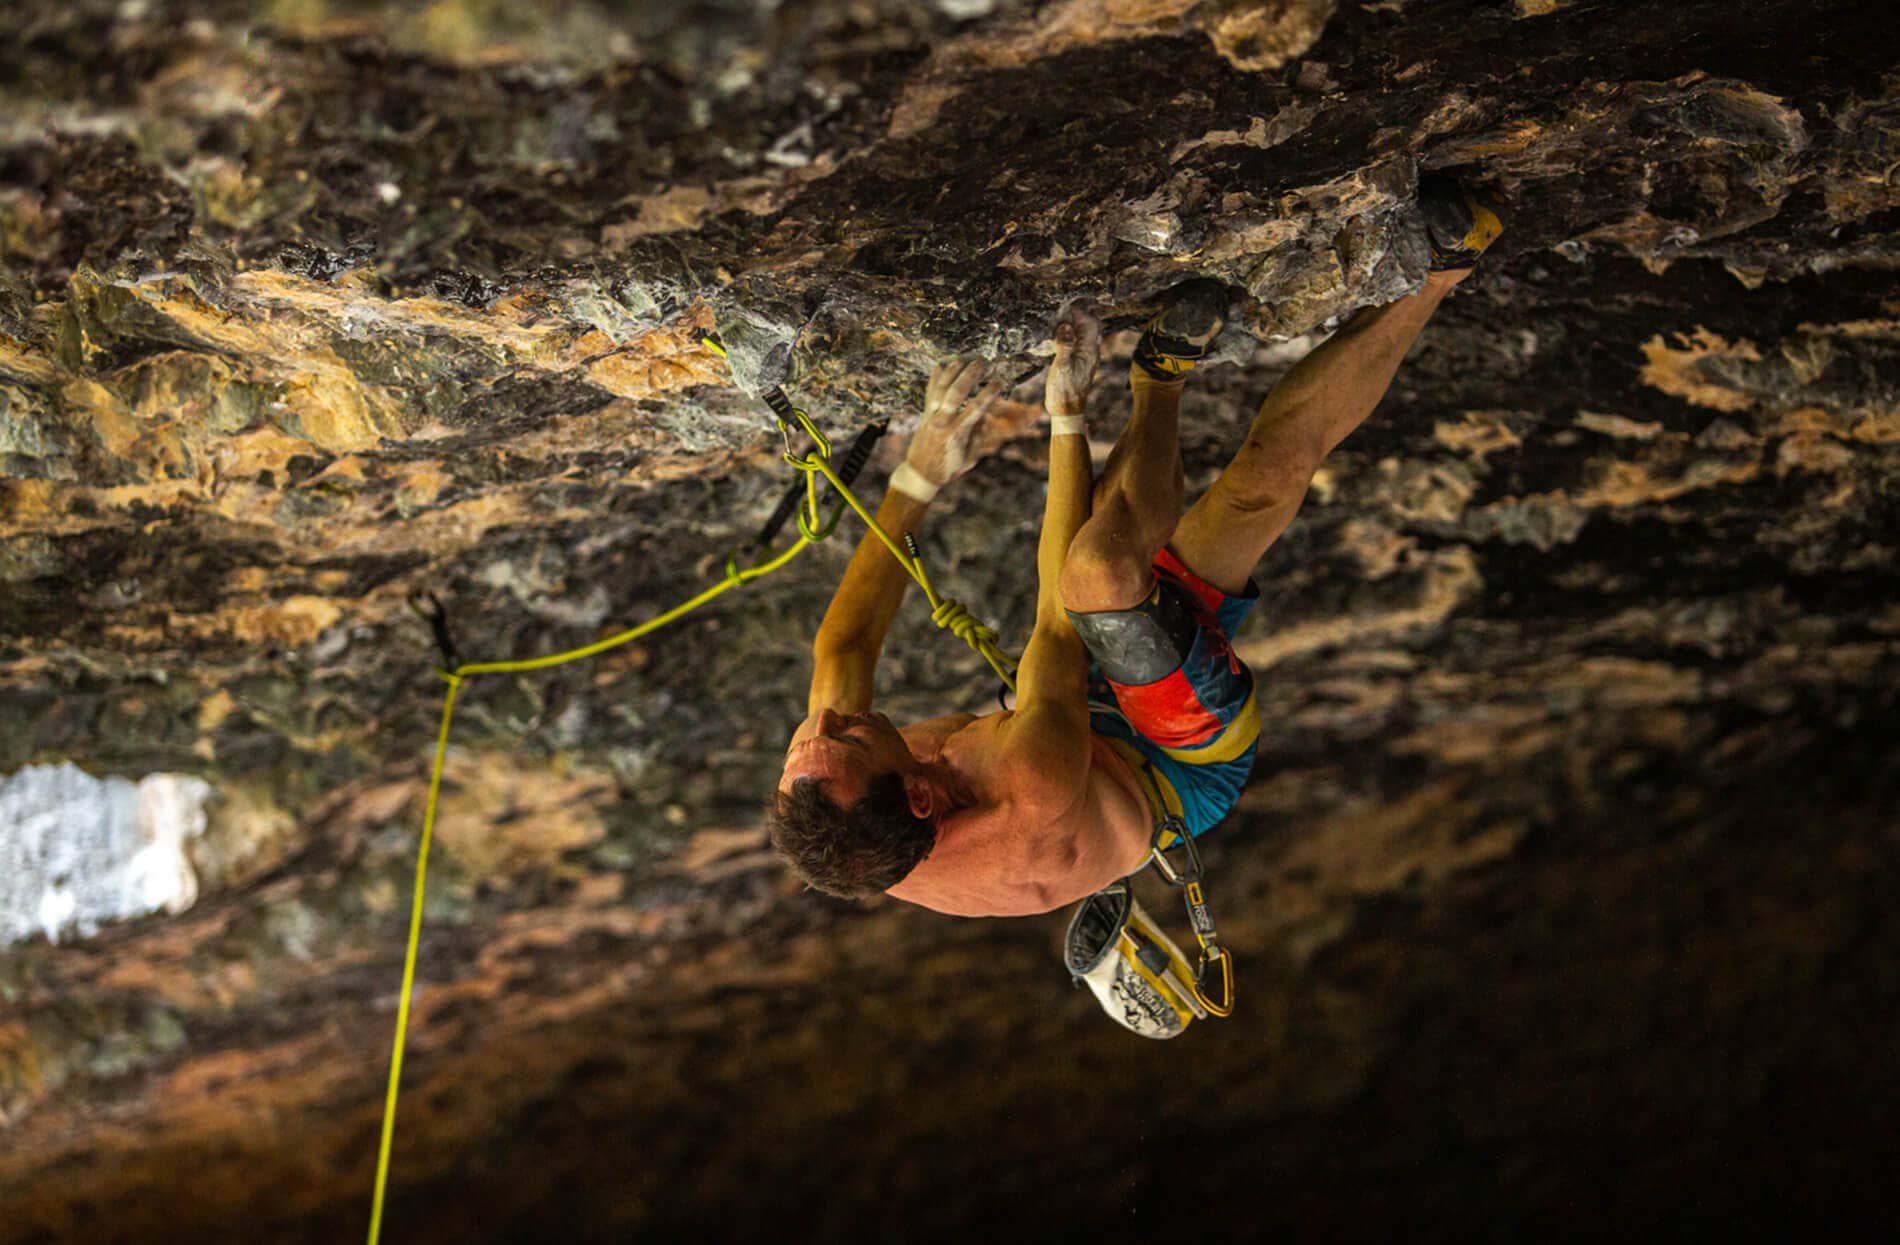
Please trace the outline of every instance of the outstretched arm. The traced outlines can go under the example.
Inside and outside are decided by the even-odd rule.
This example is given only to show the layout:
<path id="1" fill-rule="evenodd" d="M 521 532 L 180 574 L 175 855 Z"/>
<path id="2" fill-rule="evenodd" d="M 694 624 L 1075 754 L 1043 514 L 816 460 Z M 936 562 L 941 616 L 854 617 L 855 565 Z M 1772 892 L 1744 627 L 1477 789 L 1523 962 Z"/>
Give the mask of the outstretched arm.
<path id="1" fill-rule="evenodd" d="M 1079 799 L 1084 787 L 1089 759 L 1087 689 L 1089 654 L 1064 611 L 1059 584 L 1070 544 L 1090 515 L 1093 478 L 1082 405 L 1099 347 L 1100 325 L 1089 316 L 1073 313 L 1056 328 L 1057 356 L 1050 369 L 1045 402 L 1051 416 L 1048 490 L 1038 550 L 1039 589 L 1035 627 L 1018 671 L 1017 717 L 1013 727 L 1015 750 L 1057 790 L 1069 789 Z"/>
<path id="2" fill-rule="evenodd" d="M 873 533 L 862 536 L 827 610 L 814 643 L 814 671 L 808 702 L 809 714 L 827 707 L 843 713 L 862 712 L 871 706 L 875 667 L 882 644 L 910 584 L 910 576 Z M 975 462 L 974 437 L 1002 390 L 996 381 L 971 396 L 984 371 L 980 360 L 952 359 L 938 365 L 928 382 L 923 418 L 876 514 L 879 524 L 898 542 L 918 528 L 936 491 L 968 470 Z"/>

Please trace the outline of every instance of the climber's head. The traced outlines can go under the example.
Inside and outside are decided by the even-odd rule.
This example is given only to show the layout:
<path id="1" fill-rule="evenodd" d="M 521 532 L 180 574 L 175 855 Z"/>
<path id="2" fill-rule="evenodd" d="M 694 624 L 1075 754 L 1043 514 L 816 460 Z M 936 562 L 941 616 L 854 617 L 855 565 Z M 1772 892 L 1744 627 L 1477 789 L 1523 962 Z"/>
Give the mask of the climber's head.
<path id="1" fill-rule="evenodd" d="M 901 881 L 935 846 L 937 817 L 948 808 L 941 767 L 917 759 L 896 727 L 882 713 L 842 714 L 823 708 L 800 724 L 792 739 L 780 783 L 767 814 L 772 842 L 799 875 L 815 888 L 848 899 L 878 894 Z"/>

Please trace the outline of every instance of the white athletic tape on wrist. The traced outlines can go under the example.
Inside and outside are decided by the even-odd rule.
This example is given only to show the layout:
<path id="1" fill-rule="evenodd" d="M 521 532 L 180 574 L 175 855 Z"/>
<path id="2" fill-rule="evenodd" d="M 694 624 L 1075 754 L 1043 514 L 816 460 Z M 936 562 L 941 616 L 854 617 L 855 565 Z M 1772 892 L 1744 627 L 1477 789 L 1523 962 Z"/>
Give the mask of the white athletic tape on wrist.
<path id="1" fill-rule="evenodd" d="M 920 502 L 930 502 L 941 489 L 907 462 L 903 462 L 892 474 L 889 481 L 889 487 Z"/>
<path id="2" fill-rule="evenodd" d="M 1067 435 L 1086 435 L 1086 417 L 1078 415 L 1067 416 L 1060 415 L 1050 417 L 1050 434 L 1052 438 Z"/>

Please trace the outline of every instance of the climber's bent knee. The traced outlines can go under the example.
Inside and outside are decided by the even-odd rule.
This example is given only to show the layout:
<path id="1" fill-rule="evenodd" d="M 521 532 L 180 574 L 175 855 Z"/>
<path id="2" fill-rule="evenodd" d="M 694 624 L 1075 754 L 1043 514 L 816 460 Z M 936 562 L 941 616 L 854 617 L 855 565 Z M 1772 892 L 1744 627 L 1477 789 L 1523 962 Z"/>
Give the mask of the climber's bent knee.
<path id="1" fill-rule="evenodd" d="M 1072 543 L 1064 561 L 1059 584 L 1062 603 L 1068 611 L 1087 613 L 1133 608 L 1148 595 L 1155 582 L 1147 558 L 1138 558 L 1124 552 L 1127 542 L 1096 538 L 1114 535 L 1092 531 L 1086 527 Z"/>
<path id="2" fill-rule="evenodd" d="M 1085 612 L 1065 611 L 1105 678 L 1115 684 L 1140 685 L 1155 683 L 1178 670 L 1196 635 L 1196 621 L 1177 593 L 1163 591 L 1157 582 L 1145 600 L 1131 609 Z"/>

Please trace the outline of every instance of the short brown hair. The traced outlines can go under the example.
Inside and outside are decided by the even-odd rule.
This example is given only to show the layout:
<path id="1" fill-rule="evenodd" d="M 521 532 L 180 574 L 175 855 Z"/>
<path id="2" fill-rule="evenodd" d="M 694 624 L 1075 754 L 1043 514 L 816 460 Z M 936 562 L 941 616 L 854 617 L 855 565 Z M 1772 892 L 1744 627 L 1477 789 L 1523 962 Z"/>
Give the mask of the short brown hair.
<path id="1" fill-rule="evenodd" d="M 928 856 L 937 841 L 934 821 L 913 815 L 901 775 L 892 772 L 873 779 L 864 795 L 847 809 L 839 806 L 825 793 L 822 779 L 806 778 L 794 782 L 790 792 L 774 792 L 767 815 L 771 842 L 799 876 L 816 889 L 843 899 L 867 898 L 897 884 Z"/>

